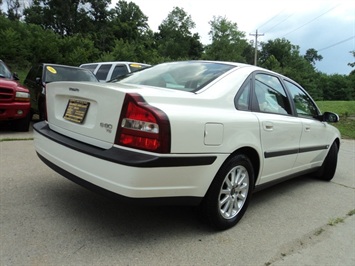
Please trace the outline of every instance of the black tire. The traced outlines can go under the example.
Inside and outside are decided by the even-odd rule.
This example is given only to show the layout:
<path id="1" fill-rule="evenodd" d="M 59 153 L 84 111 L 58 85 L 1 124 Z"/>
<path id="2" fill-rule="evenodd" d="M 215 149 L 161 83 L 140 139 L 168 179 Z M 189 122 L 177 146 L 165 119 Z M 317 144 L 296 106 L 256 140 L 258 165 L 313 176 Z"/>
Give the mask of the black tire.
<path id="1" fill-rule="evenodd" d="M 221 230 L 229 229 L 238 223 L 243 216 L 248 206 L 254 186 L 254 171 L 249 158 L 242 154 L 237 154 L 237 155 L 228 160 L 220 169 L 216 175 L 200 207 L 204 218 L 216 229 Z"/>
<path id="2" fill-rule="evenodd" d="M 316 177 L 322 180 L 327 181 L 331 181 L 334 176 L 336 171 L 338 156 L 338 146 L 336 142 L 334 142 L 330 148 L 328 153 L 321 167 L 316 173 Z"/>
<path id="3" fill-rule="evenodd" d="M 29 129 L 31 118 L 31 113 L 29 112 L 27 116 L 21 119 L 16 120 L 14 126 L 14 130 L 21 132 L 25 132 L 29 131 Z"/>

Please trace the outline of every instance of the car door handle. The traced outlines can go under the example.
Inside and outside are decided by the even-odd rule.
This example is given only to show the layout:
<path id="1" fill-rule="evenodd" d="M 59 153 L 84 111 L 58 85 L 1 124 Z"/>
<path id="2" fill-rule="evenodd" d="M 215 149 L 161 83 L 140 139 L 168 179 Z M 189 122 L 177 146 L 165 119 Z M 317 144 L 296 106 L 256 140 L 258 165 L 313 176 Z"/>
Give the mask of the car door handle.
<path id="1" fill-rule="evenodd" d="M 305 131 L 308 132 L 311 130 L 311 126 L 307 124 L 305 126 Z"/>
<path id="2" fill-rule="evenodd" d="M 263 124 L 264 130 L 268 131 L 272 131 L 273 129 L 273 123 L 268 121 L 267 122 L 263 122 Z"/>

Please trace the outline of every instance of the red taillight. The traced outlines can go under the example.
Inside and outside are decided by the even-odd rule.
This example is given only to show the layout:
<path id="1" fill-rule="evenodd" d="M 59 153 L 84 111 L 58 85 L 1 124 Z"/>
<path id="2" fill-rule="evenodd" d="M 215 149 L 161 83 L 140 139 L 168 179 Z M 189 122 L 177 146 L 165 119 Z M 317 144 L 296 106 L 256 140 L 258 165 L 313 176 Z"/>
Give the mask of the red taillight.
<path id="1" fill-rule="evenodd" d="M 117 133 L 115 140 L 115 144 L 121 145 L 144 150 L 161 153 L 170 153 L 170 123 L 165 113 L 158 109 L 146 103 L 144 99 L 139 94 L 127 94 L 124 101 L 119 122 Z"/>

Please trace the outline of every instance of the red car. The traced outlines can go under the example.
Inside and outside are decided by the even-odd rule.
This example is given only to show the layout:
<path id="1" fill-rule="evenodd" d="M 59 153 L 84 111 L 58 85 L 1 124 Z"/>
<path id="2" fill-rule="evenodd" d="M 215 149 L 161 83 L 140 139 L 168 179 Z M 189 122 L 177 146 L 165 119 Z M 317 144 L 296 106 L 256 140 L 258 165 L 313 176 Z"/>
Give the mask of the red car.
<path id="1" fill-rule="evenodd" d="M 30 97 L 29 90 L 23 86 L 19 83 L 19 79 L 17 75 L 12 73 L 2 60 L 0 60 L 0 122 L 10 122 L 14 130 L 21 131 L 28 131 L 30 123 L 31 118 L 30 105 Z"/>

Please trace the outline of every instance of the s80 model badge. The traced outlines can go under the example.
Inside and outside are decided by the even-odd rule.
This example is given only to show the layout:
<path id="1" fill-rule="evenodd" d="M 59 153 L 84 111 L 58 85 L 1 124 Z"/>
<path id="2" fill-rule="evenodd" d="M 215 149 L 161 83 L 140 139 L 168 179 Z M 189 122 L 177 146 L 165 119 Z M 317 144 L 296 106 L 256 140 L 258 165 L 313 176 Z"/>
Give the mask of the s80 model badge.
<path id="1" fill-rule="evenodd" d="M 105 122 L 100 122 L 100 127 L 106 129 L 106 132 L 111 133 L 112 133 L 112 128 L 113 128 L 112 124 L 104 123 Z"/>

